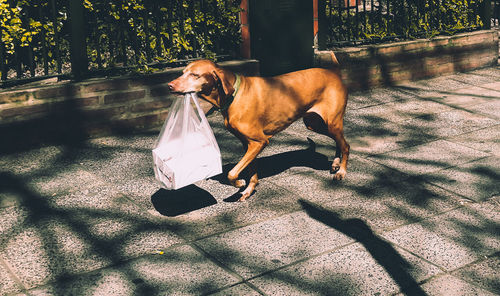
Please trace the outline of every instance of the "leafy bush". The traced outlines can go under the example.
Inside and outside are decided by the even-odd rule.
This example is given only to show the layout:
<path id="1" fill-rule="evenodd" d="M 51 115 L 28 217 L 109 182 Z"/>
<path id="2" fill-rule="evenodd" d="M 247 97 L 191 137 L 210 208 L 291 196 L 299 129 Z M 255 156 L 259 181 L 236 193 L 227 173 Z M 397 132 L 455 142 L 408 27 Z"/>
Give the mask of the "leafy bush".
<path id="1" fill-rule="evenodd" d="M 327 16 L 329 28 L 329 45 L 337 45 L 380 41 L 390 39 L 411 39 L 423 37 L 429 38 L 439 34 L 454 34 L 461 31 L 482 28 L 482 22 L 479 15 L 479 11 L 482 0 L 405 0 L 383 1 L 366 1 L 364 6 L 361 0 L 357 13 L 355 7 L 337 7 L 343 3 L 336 0 L 334 6 L 327 8 Z"/>

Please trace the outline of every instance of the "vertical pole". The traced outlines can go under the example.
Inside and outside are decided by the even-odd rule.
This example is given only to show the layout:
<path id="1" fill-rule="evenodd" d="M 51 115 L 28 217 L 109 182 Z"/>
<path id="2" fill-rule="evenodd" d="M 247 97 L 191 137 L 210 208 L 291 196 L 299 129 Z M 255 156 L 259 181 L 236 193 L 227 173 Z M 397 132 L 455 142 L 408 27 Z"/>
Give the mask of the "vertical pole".
<path id="1" fill-rule="evenodd" d="M 149 12 L 151 7 L 148 2 L 145 2 L 145 8 L 143 12 L 144 31 L 145 35 L 145 40 L 146 58 L 147 64 L 151 62 L 152 53 L 151 55 L 151 46 L 149 28 Z"/>
<path id="2" fill-rule="evenodd" d="M 242 41 L 240 48 L 240 53 L 243 58 L 250 58 L 251 56 L 250 38 L 251 33 L 249 27 L 249 20 L 248 13 L 249 9 L 248 0 L 242 0 L 240 6 L 241 10 L 240 15 L 241 33 Z"/>
<path id="3" fill-rule="evenodd" d="M 5 63 L 7 54 L 3 43 L 1 39 L 0 40 L 0 67 L 1 75 L 0 80 L 5 81 L 7 78 L 7 67 Z M 3 33 L 3 29 L 0 28 L 0 33 L 4 34 Z"/>
<path id="4" fill-rule="evenodd" d="M 324 0 L 317 0 L 317 7 L 318 29 L 317 33 L 318 39 L 318 47 L 321 51 L 322 50 L 326 49 L 326 46 L 327 42 L 326 42 L 328 34 L 327 31 L 326 7 L 326 1 Z"/>
<path id="5" fill-rule="evenodd" d="M 41 32 L 41 42 L 43 59 L 44 71 L 44 75 L 48 75 L 49 73 L 48 58 L 48 54 L 46 38 L 46 32 L 44 27 L 42 25 Z M 42 11 L 42 2 L 38 0 L 38 10 L 39 18 L 41 23 L 43 24 L 47 21 L 44 18 Z"/>
<path id="6" fill-rule="evenodd" d="M 319 29 L 318 18 L 318 0 L 313 0 L 313 36 L 314 42 L 313 46 L 316 50 L 319 46 L 318 45 L 318 33 Z"/>
<path id="7" fill-rule="evenodd" d="M 70 0 L 69 3 L 70 25 L 70 31 L 71 37 L 70 50 L 72 74 L 76 80 L 82 79 L 88 69 L 88 62 L 86 40 L 85 32 L 84 28 L 86 27 L 84 20 L 84 8 L 81 0 Z"/>
<path id="8" fill-rule="evenodd" d="M 59 47 L 59 37 L 57 21 L 57 14 L 56 9 L 55 0 L 51 0 L 52 21 L 53 25 L 54 34 L 55 48 L 55 55 L 56 61 L 57 73 L 60 74 L 62 73 L 62 64 L 60 52 Z"/>
<path id="9" fill-rule="evenodd" d="M 491 21 L 492 11 L 491 0 L 483 0 L 483 1 L 480 8 L 480 16 L 482 20 L 483 24 L 483 29 L 491 29 Z"/>

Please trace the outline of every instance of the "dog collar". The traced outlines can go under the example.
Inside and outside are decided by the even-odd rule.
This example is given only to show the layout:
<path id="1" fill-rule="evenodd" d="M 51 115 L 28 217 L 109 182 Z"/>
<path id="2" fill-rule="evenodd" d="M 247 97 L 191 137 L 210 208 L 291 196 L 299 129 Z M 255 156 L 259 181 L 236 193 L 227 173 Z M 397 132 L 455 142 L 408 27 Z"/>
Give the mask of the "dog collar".
<path id="1" fill-rule="evenodd" d="M 227 100 L 224 105 L 220 107 L 220 111 L 226 111 L 229 107 L 233 101 L 239 90 L 241 82 L 241 78 L 240 75 L 236 74 L 235 73 L 236 79 L 236 80 L 233 86 L 234 91 L 232 95 L 227 98 Z"/>

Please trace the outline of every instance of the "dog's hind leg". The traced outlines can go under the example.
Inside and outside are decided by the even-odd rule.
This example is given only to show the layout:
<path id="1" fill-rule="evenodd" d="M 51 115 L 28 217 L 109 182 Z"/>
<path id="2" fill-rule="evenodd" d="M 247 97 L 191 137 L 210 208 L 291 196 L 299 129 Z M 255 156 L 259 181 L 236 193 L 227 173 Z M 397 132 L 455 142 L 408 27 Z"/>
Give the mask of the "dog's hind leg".
<path id="1" fill-rule="evenodd" d="M 349 145 L 345 139 L 343 133 L 343 124 L 341 120 L 339 122 L 339 117 L 335 115 L 333 122 L 327 125 L 321 115 L 315 112 L 307 112 L 303 119 L 307 128 L 320 134 L 326 135 L 335 140 L 336 144 L 336 150 L 334 159 L 332 165 L 331 171 L 334 175 L 334 179 L 339 180 L 343 179 L 345 177 L 347 169 L 347 163 L 349 155 Z"/>
<path id="2" fill-rule="evenodd" d="M 328 128 L 323 119 L 318 113 L 314 112 L 307 112 L 303 117 L 303 121 L 306 126 L 308 129 L 320 134 L 327 135 L 328 135 Z"/>
<path id="3" fill-rule="evenodd" d="M 336 152 L 334 160 L 332 164 L 332 168 L 331 172 L 334 174 L 333 178 L 337 180 L 342 180 L 345 176 L 347 172 L 347 165 L 349 154 L 350 147 L 344 137 L 342 127 L 338 127 L 334 125 L 329 125 L 329 136 L 335 140 L 336 144 Z"/>

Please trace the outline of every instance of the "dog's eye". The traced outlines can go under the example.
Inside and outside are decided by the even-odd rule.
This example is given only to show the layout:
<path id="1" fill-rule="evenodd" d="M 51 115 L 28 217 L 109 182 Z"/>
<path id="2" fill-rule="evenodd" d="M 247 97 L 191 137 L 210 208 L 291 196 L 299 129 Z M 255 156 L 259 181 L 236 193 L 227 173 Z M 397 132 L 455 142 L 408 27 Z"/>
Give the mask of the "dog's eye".
<path id="1" fill-rule="evenodd" d="M 192 76 L 196 78 L 199 78 L 200 76 L 200 75 L 195 73 L 191 73 L 191 77 Z"/>

